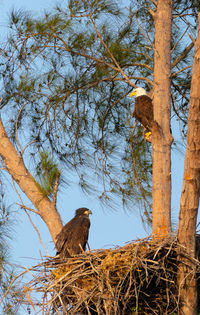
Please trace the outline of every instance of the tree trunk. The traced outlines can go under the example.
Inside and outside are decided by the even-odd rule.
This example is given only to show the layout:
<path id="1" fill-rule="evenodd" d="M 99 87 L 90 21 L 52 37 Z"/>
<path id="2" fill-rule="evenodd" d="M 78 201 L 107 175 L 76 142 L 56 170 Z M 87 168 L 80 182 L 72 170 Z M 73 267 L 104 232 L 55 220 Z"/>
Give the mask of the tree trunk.
<path id="1" fill-rule="evenodd" d="M 179 266 L 178 281 L 180 296 L 180 314 L 189 315 L 197 313 L 197 292 L 195 274 L 195 264 L 192 260 L 195 256 L 195 248 L 196 224 L 198 211 L 200 187 L 199 188 L 200 174 L 200 24 L 198 28 L 198 33 L 195 45 L 195 52 L 193 66 L 193 70 L 191 86 L 189 111 L 188 116 L 188 124 L 187 143 L 185 159 L 183 184 L 182 189 L 180 204 L 178 235 L 179 243 L 184 247 L 183 251 L 187 253 L 191 259 L 184 258 L 180 255 L 181 263 Z M 199 14 L 199 22 L 200 20 L 200 12 Z"/>
<path id="2" fill-rule="evenodd" d="M 153 95 L 154 117 L 154 121 L 152 131 L 153 166 L 153 182 L 152 195 L 153 201 L 152 224 L 152 235 L 153 239 L 158 239 L 170 236 L 171 230 L 171 149 L 172 137 L 170 131 L 170 114 L 171 110 L 170 101 L 170 68 L 171 55 L 170 51 L 172 18 L 172 0 L 158 0 L 157 5 L 157 10 L 154 17 L 155 21 L 155 44 L 154 67 L 154 86 Z"/>
<path id="3" fill-rule="evenodd" d="M 0 118 L 0 154 L 5 164 L 5 168 L 12 177 L 14 181 L 18 184 L 21 189 L 27 196 L 33 204 L 38 211 L 38 213 L 44 221 L 48 228 L 54 242 L 55 244 L 55 238 L 62 228 L 62 222 L 60 216 L 55 207 L 53 203 L 47 197 L 43 195 L 34 179 L 25 166 L 22 158 L 17 152 L 7 135 L 2 122 Z"/>

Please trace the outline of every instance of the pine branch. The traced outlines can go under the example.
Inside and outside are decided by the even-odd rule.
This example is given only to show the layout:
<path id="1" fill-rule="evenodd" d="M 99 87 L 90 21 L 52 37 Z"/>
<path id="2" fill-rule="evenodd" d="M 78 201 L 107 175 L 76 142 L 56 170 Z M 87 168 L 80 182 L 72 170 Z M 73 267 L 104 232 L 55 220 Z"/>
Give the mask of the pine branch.
<path id="1" fill-rule="evenodd" d="M 92 23 L 95 29 L 96 33 L 100 40 L 103 45 L 109 54 L 111 58 L 116 66 L 117 69 L 122 75 L 131 86 L 136 87 L 133 83 L 125 73 L 122 69 L 117 61 L 110 50 L 106 44 L 103 40 L 101 35 L 98 30 L 91 15 L 89 16 Z"/>
<path id="2" fill-rule="evenodd" d="M 194 46 L 194 42 L 193 42 L 186 48 L 185 48 L 181 55 L 180 55 L 173 61 L 171 65 L 171 69 L 173 69 L 180 61 L 186 57 L 193 47 Z"/>

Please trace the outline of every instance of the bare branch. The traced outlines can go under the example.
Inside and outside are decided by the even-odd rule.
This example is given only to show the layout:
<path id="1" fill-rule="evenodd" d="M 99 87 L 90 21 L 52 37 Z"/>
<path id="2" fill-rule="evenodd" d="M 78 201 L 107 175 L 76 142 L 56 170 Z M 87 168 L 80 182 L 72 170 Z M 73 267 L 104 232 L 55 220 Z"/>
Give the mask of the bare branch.
<path id="1" fill-rule="evenodd" d="M 30 222 L 35 230 L 37 234 L 40 241 L 40 242 L 46 251 L 47 255 L 49 255 L 48 251 L 43 242 L 42 241 L 39 231 L 33 222 L 28 212 L 26 211 L 28 210 L 38 215 L 39 215 L 39 212 L 33 209 L 27 207 L 22 204 L 20 204 L 16 203 L 22 208 L 25 209 L 25 213 L 26 213 L 30 221 Z M 13 185 L 15 190 L 21 201 L 22 203 L 22 199 L 17 190 L 13 179 L 12 179 L 13 181 Z"/>
<path id="2" fill-rule="evenodd" d="M 98 37 L 99 37 L 100 40 L 103 45 L 108 52 L 110 56 L 117 68 L 117 69 L 127 81 L 128 83 L 134 87 L 136 86 L 131 82 L 129 78 L 122 69 L 117 61 L 110 50 L 106 44 L 103 40 L 100 33 L 99 32 L 97 28 L 91 15 L 90 14 L 90 19 L 94 27 Z"/>
<path id="3" fill-rule="evenodd" d="M 136 63 L 132 63 L 128 64 L 125 64 L 124 67 L 128 67 L 132 66 L 146 68 L 149 70 L 153 72 L 153 68 L 149 65 L 148 64 Z"/>
<path id="4" fill-rule="evenodd" d="M 157 1 L 155 0 L 150 0 L 156 7 L 157 5 Z"/>
<path id="5" fill-rule="evenodd" d="M 178 88 L 180 87 L 175 84 L 173 83 L 175 82 L 171 81 L 172 84 L 175 88 L 188 103 L 189 103 L 189 100 L 181 90 L 182 89 Z"/>
<path id="6" fill-rule="evenodd" d="M 48 251 L 43 242 L 42 241 L 41 236 L 38 229 L 37 228 L 33 222 L 29 213 L 25 210 L 25 212 L 27 215 L 29 219 L 31 224 L 35 230 L 38 236 L 39 240 L 41 244 L 44 248 L 46 251 L 47 255 L 49 255 Z"/>
<path id="7" fill-rule="evenodd" d="M 192 41 L 193 43 L 194 45 L 196 41 L 195 40 L 192 36 L 193 35 L 189 34 L 188 35 Z"/>
<path id="8" fill-rule="evenodd" d="M 131 79 L 138 80 L 143 80 L 147 82 L 152 86 L 153 86 L 153 81 L 148 78 L 144 77 L 138 77 L 132 76 L 134 77 L 130 77 Z"/>
<path id="9" fill-rule="evenodd" d="M 154 19 L 156 15 L 156 11 L 153 10 L 149 8 L 148 10 L 149 12 L 153 18 Z"/>
<path id="10" fill-rule="evenodd" d="M 186 57 L 193 47 L 194 46 L 194 42 L 193 42 L 186 48 L 185 48 L 181 55 L 180 55 L 173 61 L 171 65 L 171 69 L 173 69 L 180 61 Z"/>
<path id="11" fill-rule="evenodd" d="M 25 146 L 21 152 L 21 157 L 24 153 L 24 152 L 27 148 L 28 147 L 32 144 L 38 141 L 34 140 L 32 141 Z"/>
<path id="12" fill-rule="evenodd" d="M 178 41 L 176 42 L 171 50 L 171 55 L 173 51 L 174 51 L 178 44 L 187 32 L 189 27 L 190 26 L 188 26 L 182 35 L 179 39 L 180 40 L 176 40 Z"/>
<path id="13" fill-rule="evenodd" d="M 145 39 L 149 42 L 151 47 L 153 47 L 153 43 L 152 42 L 145 33 L 138 21 L 136 15 L 135 17 L 136 21 Z"/>
<path id="14" fill-rule="evenodd" d="M 184 124 L 185 123 L 184 119 L 180 116 L 178 110 L 176 108 L 175 104 L 175 100 L 172 94 L 172 105 L 173 109 L 177 116 L 178 118 L 179 116 L 180 122 L 181 120 Z"/>
<path id="15" fill-rule="evenodd" d="M 38 215 L 39 215 L 39 212 L 33 209 L 22 204 L 16 203 L 17 205 L 26 210 L 28 210 Z"/>
<path id="16" fill-rule="evenodd" d="M 22 149 L 19 141 L 18 134 L 18 123 L 19 117 L 25 105 L 26 104 L 23 104 L 20 109 L 17 116 L 15 125 L 16 135 L 16 139 L 20 149 L 20 152 L 22 152 Z"/>
<path id="17" fill-rule="evenodd" d="M 18 184 L 21 189 L 27 196 L 31 201 L 38 211 L 41 217 L 47 225 L 52 237 L 53 241 L 55 241 L 57 235 L 62 228 L 62 222 L 59 214 L 53 204 L 41 191 L 39 186 L 36 182 L 33 177 L 25 166 L 22 158 L 17 152 L 15 148 L 8 137 L 3 125 L 3 124 L 0 118 L 0 144 L 1 142 L 0 150 L 0 154 L 5 164 L 7 170 L 11 176 L 12 179 Z"/>
<path id="18" fill-rule="evenodd" d="M 71 52 L 76 55 L 84 57 L 88 59 L 90 59 L 96 61 L 98 63 L 103 64 L 109 67 L 114 70 L 119 71 L 117 67 L 114 66 L 110 63 L 105 62 L 105 61 L 84 53 L 77 52 L 71 49 L 66 46 L 67 47 L 57 46 L 59 45 L 53 46 L 49 45 L 45 45 L 46 48 L 56 48 L 70 52 Z M 54 37 L 59 38 L 58 36 L 54 36 Z M 63 41 L 61 42 L 65 42 L 61 39 L 59 39 Z"/>
<path id="19" fill-rule="evenodd" d="M 152 10 L 149 5 L 147 1 L 145 1 L 149 12 L 152 16 L 153 18 L 154 19 L 156 15 L 156 10 Z M 154 2 L 156 1 L 151 0 L 153 1 L 149 0 L 157 7 L 157 3 Z"/>
<path id="20" fill-rule="evenodd" d="M 186 67 L 185 67 L 180 70 L 176 72 L 171 74 L 171 77 L 173 77 L 177 75 L 179 73 L 180 73 L 189 68 L 192 68 L 192 66 L 188 66 Z"/>

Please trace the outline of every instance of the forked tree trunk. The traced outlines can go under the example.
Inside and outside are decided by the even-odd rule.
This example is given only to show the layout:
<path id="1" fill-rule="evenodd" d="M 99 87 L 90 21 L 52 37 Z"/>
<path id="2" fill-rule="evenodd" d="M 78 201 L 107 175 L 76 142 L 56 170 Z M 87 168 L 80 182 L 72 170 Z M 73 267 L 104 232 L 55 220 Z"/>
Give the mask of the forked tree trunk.
<path id="1" fill-rule="evenodd" d="M 170 113 L 171 109 L 170 104 L 170 68 L 171 55 L 170 51 L 172 19 L 172 0 L 158 0 L 157 5 L 157 10 L 154 18 L 155 20 L 155 45 L 154 68 L 154 89 L 153 94 L 154 116 L 154 121 L 152 133 L 153 165 L 153 182 L 152 195 L 153 201 L 152 224 L 152 235 L 153 239 L 158 239 L 170 236 L 171 230 L 171 149 L 172 137 L 170 131 Z"/>
<path id="2" fill-rule="evenodd" d="M 62 222 L 59 214 L 55 207 L 54 203 L 50 201 L 47 197 L 43 195 L 36 182 L 27 169 L 24 164 L 23 159 L 17 152 L 7 135 L 2 122 L 0 118 L 0 155 L 5 163 L 5 168 L 14 180 L 34 205 L 37 210 L 38 214 L 43 220 L 46 224 L 48 228 L 54 242 L 55 243 L 56 236 L 62 228 Z"/>
<path id="3" fill-rule="evenodd" d="M 200 182 L 200 24 L 198 27 L 198 33 L 195 45 L 195 52 L 193 66 L 193 70 L 191 86 L 190 99 L 188 118 L 188 124 L 187 143 L 185 159 L 183 184 L 180 203 L 179 225 L 178 232 L 178 238 L 179 242 L 184 248 L 189 257 L 195 258 L 195 245 L 196 225 L 199 202 L 200 185 L 199 180 Z M 195 270 L 195 265 L 192 261 L 181 256 L 181 264 L 179 265 L 178 280 L 180 296 L 180 315 L 192 315 L 197 313 L 197 293 L 195 275 L 192 271 Z M 200 12 L 199 14 L 199 22 L 200 20 Z"/>

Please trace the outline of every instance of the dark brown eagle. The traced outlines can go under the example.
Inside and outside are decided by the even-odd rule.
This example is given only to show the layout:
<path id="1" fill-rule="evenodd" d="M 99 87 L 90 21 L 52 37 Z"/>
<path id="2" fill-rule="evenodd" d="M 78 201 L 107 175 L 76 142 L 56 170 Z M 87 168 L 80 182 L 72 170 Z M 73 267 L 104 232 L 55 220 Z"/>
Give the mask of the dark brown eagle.
<path id="1" fill-rule="evenodd" d="M 130 97 L 135 96 L 135 105 L 133 115 L 136 119 L 136 120 L 140 122 L 146 130 L 145 131 L 145 140 L 150 141 L 152 127 L 153 119 L 154 121 L 153 114 L 153 106 L 151 98 L 146 93 L 145 89 L 141 88 L 136 88 L 131 92 Z"/>
<path id="2" fill-rule="evenodd" d="M 56 236 L 56 244 L 57 254 L 59 254 L 61 259 L 70 257 L 79 254 L 84 250 L 86 249 L 86 246 L 88 239 L 90 224 L 89 214 L 92 214 L 92 211 L 86 208 L 80 208 L 76 210 L 74 218 L 67 223 L 62 229 L 60 233 Z"/>

